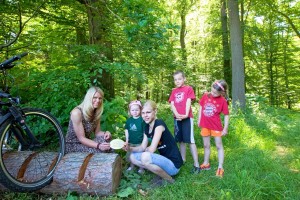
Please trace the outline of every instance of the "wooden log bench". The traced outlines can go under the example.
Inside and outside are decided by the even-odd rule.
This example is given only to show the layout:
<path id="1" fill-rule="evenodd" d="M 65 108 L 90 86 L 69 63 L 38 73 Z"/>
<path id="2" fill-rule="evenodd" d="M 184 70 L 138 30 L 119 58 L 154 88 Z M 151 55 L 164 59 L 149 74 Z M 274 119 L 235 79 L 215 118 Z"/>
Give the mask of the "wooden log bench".
<path id="1" fill-rule="evenodd" d="M 53 177 L 53 181 L 48 185 L 37 192 L 48 194 L 66 194 L 70 191 L 74 191 L 80 194 L 86 194 L 102 196 L 106 196 L 115 193 L 119 185 L 121 179 L 122 171 L 122 161 L 121 157 L 117 154 L 113 153 L 97 153 L 93 154 L 89 153 L 78 153 L 70 153 L 65 155 L 60 162 L 55 170 Z M 27 155 L 26 152 L 19 152 L 18 155 L 14 154 L 6 156 L 11 160 L 17 160 L 17 157 L 23 157 L 25 160 Z M 17 173 L 20 169 L 20 160 L 18 160 L 18 164 L 12 165 L 13 170 Z M 4 186 L 0 184 L 0 191 L 8 191 Z M 31 170 L 27 169 L 24 176 L 30 180 L 30 175 L 26 175 L 26 172 Z"/>

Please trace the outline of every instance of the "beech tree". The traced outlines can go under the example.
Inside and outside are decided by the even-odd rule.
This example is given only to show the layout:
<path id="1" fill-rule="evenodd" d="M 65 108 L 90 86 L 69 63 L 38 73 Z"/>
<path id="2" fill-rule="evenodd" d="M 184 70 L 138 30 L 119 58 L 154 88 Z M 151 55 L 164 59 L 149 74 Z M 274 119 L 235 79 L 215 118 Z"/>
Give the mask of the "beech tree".
<path id="1" fill-rule="evenodd" d="M 238 0 L 228 0 L 229 21 L 230 27 L 230 44 L 231 48 L 232 68 L 232 95 L 233 103 L 234 107 L 244 109 L 246 105 L 245 90 L 245 71 L 243 55 L 242 37 L 240 19 L 239 20 L 239 15 Z"/>

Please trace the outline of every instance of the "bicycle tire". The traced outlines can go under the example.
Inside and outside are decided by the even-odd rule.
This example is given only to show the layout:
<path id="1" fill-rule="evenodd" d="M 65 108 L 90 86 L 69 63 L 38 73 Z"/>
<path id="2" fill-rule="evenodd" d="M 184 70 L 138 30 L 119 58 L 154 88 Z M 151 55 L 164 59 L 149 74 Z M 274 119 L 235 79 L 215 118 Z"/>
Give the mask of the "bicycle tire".
<path id="1" fill-rule="evenodd" d="M 41 109 L 31 108 L 23 108 L 22 110 L 25 116 L 25 122 L 32 132 L 42 145 L 36 149 L 29 149 L 25 146 L 22 146 L 13 134 L 13 131 L 19 131 L 23 136 L 25 140 L 29 140 L 29 139 L 24 131 L 15 121 L 13 117 L 7 119 L 0 128 L 0 179 L 1 183 L 11 190 L 19 192 L 29 192 L 39 190 L 51 182 L 56 167 L 63 156 L 65 151 L 65 145 L 62 127 L 54 116 L 48 112 Z M 21 158 L 14 161 L 7 159 L 9 154 L 28 155 L 30 159 L 23 160 L 26 164 L 26 170 L 20 168 L 17 173 L 12 170 L 11 163 L 21 162 Z"/>

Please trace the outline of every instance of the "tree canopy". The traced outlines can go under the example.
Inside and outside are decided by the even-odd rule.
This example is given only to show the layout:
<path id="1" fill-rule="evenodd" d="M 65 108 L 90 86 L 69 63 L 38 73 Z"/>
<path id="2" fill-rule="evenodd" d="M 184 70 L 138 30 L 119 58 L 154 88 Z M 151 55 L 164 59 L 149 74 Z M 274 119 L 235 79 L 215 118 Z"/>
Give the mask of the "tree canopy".
<path id="1" fill-rule="evenodd" d="M 178 69 L 185 71 L 188 84 L 193 86 L 198 100 L 204 91 L 208 90 L 215 79 L 225 79 L 229 84 L 233 101 L 240 100 L 246 97 L 268 101 L 270 105 L 292 109 L 299 109 L 300 98 L 299 94 L 299 50 L 300 46 L 299 27 L 300 2 L 296 0 L 280 0 L 275 2 L 270 0 L 229 0 L 165 0 L 161 1 L 131 0 L 92 0 L 54 0 L 33 1 L 25 0 L 13 1 L 2 0 L 0 8 L 0 59 L 4 60 L 9 57 L 26 51 L 30 53 L 21 64 L 10 71 L 16 79 L 11 91 L 20 95 L 25 103 L 46 108 L 55 113 L 65 112 L 78 103 L 90 85 L 97 85 L 104 89 L 106 99 L 110 100 L 120 96 L 126 101 L 133 99 L 152 99 L 158 102 L 167 101 L 170 92 L 174 86 L 172 73 Z M 232 31 L 240 29 L 240 47 L 234 47 L 232 42 L 237 39 Z M 234 24 L 230 16 L 230 2 L 236 5 L 234 12 L 235 19 Z M 238 63 L 235 59 L 239 53 Z M 246 106 L 241 101 L 241 107 Z"/>

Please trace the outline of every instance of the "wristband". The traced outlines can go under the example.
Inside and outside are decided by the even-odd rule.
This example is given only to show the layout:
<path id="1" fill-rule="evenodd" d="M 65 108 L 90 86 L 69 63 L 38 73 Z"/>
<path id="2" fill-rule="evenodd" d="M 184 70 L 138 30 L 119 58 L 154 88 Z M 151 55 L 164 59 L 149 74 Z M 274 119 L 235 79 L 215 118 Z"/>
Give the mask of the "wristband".
<path id="1" fill-rule="evenodd" d="M 97 149 L 99 149 L 100 145 L 100 143 L 97 144 Z"/>

